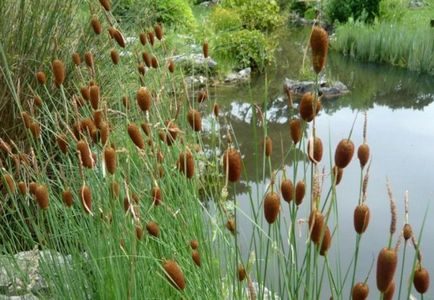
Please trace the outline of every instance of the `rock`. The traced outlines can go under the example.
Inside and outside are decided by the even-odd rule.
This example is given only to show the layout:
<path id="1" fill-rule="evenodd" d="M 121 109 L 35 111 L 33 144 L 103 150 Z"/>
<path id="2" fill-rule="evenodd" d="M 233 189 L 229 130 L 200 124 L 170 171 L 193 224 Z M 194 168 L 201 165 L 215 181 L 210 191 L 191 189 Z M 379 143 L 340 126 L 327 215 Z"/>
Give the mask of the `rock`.
<path id="1" fill-rule="evenodd" d="M 331 82 L 327 82 L 321 79 L 319 83 L 320 87 L 320 91 L 323 95 L 324 98 L 335 98 L 346 94 L 350 91 L 343 83 L 339 81 Z M 288 79 L 285 79 L 285 86 L 290 89 L 292 93 L 299 97 L 303 95 L 303 94 L 307 92 L 311 92 L 314 90 L 315 82 L 313 81 L 300 81 Z"/>
<path id="2" fill-rule="evenodd" d="M 196 75 L 198 76 L 187 76 L 185 79 L 186 84 L 190 87 L 194 86 L 197 88 L 203 87 L 207 85 L 208 79 L 207 77 L 200 75 Z"/>
<path id="3" fill-rule="evenodd" d="M 29 294 L 22 295 L 18 296 L 12 296 L 0 295 L 0 300 L 38 300 L 39 298 L 34 295 L 29 293 Z"/>
<path id="4" fill-rule="evenodd" d="M 246 68 L 238 72 L 235 72 L 228 74 L 224 80 L 225 83 L 229 83 L 234 84 L 247 81 L 250 80 L 251 70 L 250 66 L 249 68 Z"/>
<path id="5" fill-rule="evenodd" d="M 411 0 L 408 5 L 409 8 L 421 8 L 425 6 L 426 5 L 424 1 L 422 0 Z"/>
<path id="6" fill-rule="evenodd" d="M 206 58 L 201 53 L 199 54 L 186 54 L 178 55 L 171 57 L 172 60 L 177 64 L 178 64 L 195 68 L 202 68 L 208 64 L 208 68 L 213 69 L 217 68 L 217 62 L 215 61 L 210 57 Z"/>

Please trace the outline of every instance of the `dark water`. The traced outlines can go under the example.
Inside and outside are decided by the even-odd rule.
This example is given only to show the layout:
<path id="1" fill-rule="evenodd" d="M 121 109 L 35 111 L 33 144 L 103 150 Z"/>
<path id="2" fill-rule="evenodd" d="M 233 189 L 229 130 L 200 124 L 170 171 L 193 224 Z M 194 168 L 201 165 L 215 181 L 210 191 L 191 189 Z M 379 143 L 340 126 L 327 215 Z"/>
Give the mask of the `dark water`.
<path id="1" fill-rule="evenodd" d="M 434 206 L 429 207 L 434 195 L 434 78 L 388 66 L 360 63 L 331 52 L 328 59 L 326 74 L 327 78 L 341 81 L 350 88 L 351 93 L 337 99 L 324 101 L 322 111 L 317 120 L 317 135 L 323 139 L 325 153 L 319 168 L 329 171 L 335 146 L 341 139 L 347 137 L 356 117 L 352 138 L 356 146 L 362 143 L 363 111 L 368 111 L 368 143 L 371 149 L 372 158 L 367 203 L 371 211 L 371 220 L 368 228 L 362 239 L 356 281 L 363 281 L 367 274 L 373 257 L 377 257 L 381 248 L 387 246 L 390 220 L 390 210 L 386 187 L 386 178 L 390 179 L 398 209 L 398 232 L 393 239 L 395 243 L 404 221 L 404 192 L 409 192 L 409 221 L 418 237 L 422 225 L 424 214 L 428 210 L 421 246 L 423 263 L 434 277 Z M 291 113 L 285 100 L 274 100 L 281 94 L 284 78 L 299 79 L 302 60 L 302 48 L 306 43 L 308 35 L 306 31 L 283 33 L 277 57 L 277 66 L 268 70 L 267 75 L 255 76 L 249 85 L 218 88 L 216 96 L 230 119 L 246 165 L 247 175 L 237 189 L 237 202 L 242 212 L 237 215 L 240 232 L 240 242 L 244 257 L 248 258 L 250 238 L 253 228 L 251 220 L 252 212 L 248 190 L 253 195 L 254 205 L 258 208 L 269 182 L 269 172 L 265 172 L 267 179 L 263 182 L 262 169 L 262 158 L 254 157 L 258 147 L 254 135 L 256 130 L 259 135 L 264 135 L 261 129 L 252 124 L 252 103 L 263 105 L 266 98 L 268 102 L 268 134 L 274 140 L 273 169 L 278 169 L 282 162 L 281 147 L 286 152 L 290 146 L 288 119 Z M 340 217 L 330 220 L 331 224 L 339 222 L 339 237 L 335 235 L 329 257 L 331 265 L 335 265 L 339 255 L 343 273 L 347 269 L 354 252 L 355 236 L 353 225 L 353 212 L 358 202 L 360 174 L 359 164 L 356 157 L 345 171 L 343 181 L 337 188 L 337 200 Z M 408 246 L 405 276 L 403 281 L 405 295 L 410 268 L 414 255 L 414 249 Z M 277 268 L 272 267 L 267 280 L 268 286 L 277 291 L 279 274 Z M 287 239 L 288 209 L 286 205 L 281 212 L 281 234 Z M 375 264 L 369 280 L 370 297 L 376 297 Z M 307 218 L 309 210 L 307 199 L 298 214 L 298 218 Z M 322 299 L 328 299 L 330 292 L 326 278 L 322 293 Z M 292 164 L 288 158 L 285 162 L 285 171 L 292 177 L 293 169 Z M 424 299 L 434 299 L 434 290 L 432 286 Z M 264 96 L 266 92 L 264 80 L 268 80 L 268 97 Z M 328 190 L 327 184 L 323 189 L 322 202 Z M 259 175 L 255 170 L 255 158 L 260 168 Z M 396 278 L 398 287 L 400 268 L 399 264 Z M 304 244 L 306 237 L 299 238 L 299 243 Z M 299 178 L 303 176 L 303 170 L 298 170 Z M 403 246 L 398 254 L 401 260 Z M 267 226 L 264 222 L 261 226 L 266 230 Z M 343 297 L 348 298 L 347 290 Z M 419 297 L 413 289 L 413 295 Z"/>

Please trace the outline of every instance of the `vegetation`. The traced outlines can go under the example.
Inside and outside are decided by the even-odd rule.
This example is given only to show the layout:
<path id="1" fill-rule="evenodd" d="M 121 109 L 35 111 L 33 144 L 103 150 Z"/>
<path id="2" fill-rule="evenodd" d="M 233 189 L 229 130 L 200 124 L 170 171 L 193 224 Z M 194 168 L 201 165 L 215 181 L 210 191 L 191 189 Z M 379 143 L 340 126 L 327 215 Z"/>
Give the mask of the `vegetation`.
<path id="1" fill-rule="evenodd" d="M 380 0 L 343 0 L 345 1 L 337 0 L 330 0 L 327 4 L 326 11 L 327 9 L 327 15 L 329 22 L 333 23 L 338 22 L 345 23 L 350 18 L 357 20 L 361 19 L 364 21 L 371 22 L 379 15 L 380 7 Z"/>

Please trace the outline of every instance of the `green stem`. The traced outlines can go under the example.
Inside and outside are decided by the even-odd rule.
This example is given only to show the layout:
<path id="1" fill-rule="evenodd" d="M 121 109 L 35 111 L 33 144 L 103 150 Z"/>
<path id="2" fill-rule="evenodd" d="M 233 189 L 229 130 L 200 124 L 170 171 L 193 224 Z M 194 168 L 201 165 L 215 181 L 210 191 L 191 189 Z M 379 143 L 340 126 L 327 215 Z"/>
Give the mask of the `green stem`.
<path id="1" fill-rule="evenodd" d="M 406 255 L 406 250 L 407 246 L 406 248 L 407 243 L 405 242 L 404 246 L 403 255 L 401 266 L 401 270 L 400 281 L 399 288 L 398 299 L 400 299 L 402 284 L 403 279 L 404 267 Z"/>

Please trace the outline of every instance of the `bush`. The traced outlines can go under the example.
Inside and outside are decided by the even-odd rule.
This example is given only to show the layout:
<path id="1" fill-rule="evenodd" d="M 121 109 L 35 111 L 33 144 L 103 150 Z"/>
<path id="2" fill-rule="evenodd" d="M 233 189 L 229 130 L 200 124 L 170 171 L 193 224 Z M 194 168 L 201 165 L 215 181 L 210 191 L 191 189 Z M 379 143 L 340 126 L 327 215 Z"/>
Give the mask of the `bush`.
<path id="1" fill-rule="evenodd" d="M 225 31 L 236 30 L 242 28 L 242 23 L 241 19 L 238 14 L 235 13 L 229 9 L 224 8 L 217 6 L 212 12 L 210 16 L 211 25 L 216 32 Z"/>
<path id="2" fill-rule="evenodd" d="M 233 60 L 237 68 L 241 69 L 246 67 L 250 67 L 258 69 L 263 69 L 273 58 L 273 46 L 267 40 L 263 33 L 257 30 L 250 30 L 242 29 L 242 30 L 230 32 L 224 32 L 217 36 L 217 37 L 213 44 L 215 45 L 214 52 L 217 58 L 224 60 Z"/>
<path id="3" fill-rule="evenodd" d="M 379 15 L 380 5 L 380 0 L 331 0 L 326 8 L 326 12 L 329 22 L 333 23 L 337 21 L 341 23 L 345 23 L 351 17 L 357 20 L 361 19 L 364 21 L 371 22 Z"/>
<path id="4" fill-rule="evenodd" d="M 380 18 L 385 21 L 390 21 L 399 22 L 402 18 L 404 15 L 406 11 L 406 7 L 408 6 L 408 1 L 398 0 L 382 0 L 380 3 L 380 7 L 379 14 Z"/>

